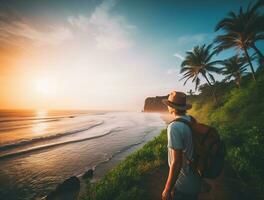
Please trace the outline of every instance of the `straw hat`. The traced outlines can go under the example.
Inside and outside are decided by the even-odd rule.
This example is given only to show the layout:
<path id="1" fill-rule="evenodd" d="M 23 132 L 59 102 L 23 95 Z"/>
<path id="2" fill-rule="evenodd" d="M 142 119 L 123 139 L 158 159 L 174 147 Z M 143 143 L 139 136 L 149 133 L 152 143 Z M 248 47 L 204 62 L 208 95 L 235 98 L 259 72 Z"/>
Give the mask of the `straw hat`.
<path id="1" fill-rule="evenodd" d="M 166 105 L 175 109 L 180 110 L 187 110 L 192 108 L 192 105 L 190 104 L 186 104 L 186 94 L 182 92 L 172 91 L 174 92 L 171 92 L 168 98 L 169 99 L 163 99 L 162 102 Z"/>

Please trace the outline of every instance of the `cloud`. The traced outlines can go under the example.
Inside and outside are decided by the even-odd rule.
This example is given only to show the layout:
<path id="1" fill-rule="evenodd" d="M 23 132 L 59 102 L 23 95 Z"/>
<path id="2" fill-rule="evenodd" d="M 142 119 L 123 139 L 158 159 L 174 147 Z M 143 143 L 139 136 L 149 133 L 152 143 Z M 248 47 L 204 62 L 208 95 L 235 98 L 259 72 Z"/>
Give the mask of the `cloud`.
<path id="1" fill-rule="evenodd" d="M 178 74 L 179 72 L 179 70 L 172 68 L 171 68 L 167 70 L 167 74 L 171 75 L 172 74 Z"/>
<path id="2" fill-rule="evenodd" d="M 175 53 L 174 56 L 182 61 L 184 60 L 184 58 L 181 54 L 177 53 Z"/>
<path id="3" fill-rule="evenodd" d="M 136 31 L 136 26 L 132 25 L 121 15 L 111 13 L 116 4 L 116 0 L 105 0 L 95 8 L 93 12 L 88 15 L 84 15 L 70 16 L 66 17 L 66 24 L 63 25 L 59 24 L 56 25 L 44 24 L 41 27 L 37 26 L 36 22 L 21 16 L 13 10 L 7 10 L 3 12 L 0 12 L 0 42 L 1 46 L 6 46 L 11 45 L 15 47 L 24 47 L 29 44 L 32 44 L 36 46 L 49 45 L 60 45 L 71 39 L 76 42 L 86 44 L 88 43 L 91 48 L 94 43 L 96 49 L 107 50 L 111 51 L 130 48 L 134 45 L 133 35 Z"/>
<path id="4" fill-rule="evenodd" d="M 57 45 L 62 43 L 66 40 L 72 38 L 72 35 L 70 30 L 65 27 L 59 27 L 49 26 L 47 31 L 36 29 L 30 22 L 23 18 L 19 19 L 14 17 L 15 21 L 14 19 L 13 21 L 11 16 L 9 21 L 6 17 L 7 16 L 4 15 L 0 16 L 0 43 L 3 43 L 7 45 L 12 45 L 16 46 L 25 45 L 25 42 L 28 46 L 28 41 L 34 45 L 40 46 L 43 45 Z"/>
<path id="5" fill-rule="evenodd" d="M 133 46 L 134 42 L 131 37 L 134 32 L 135 34 L 136 28 L 134 25 L 129 24 L 123 16 L 119 15 L 114 15 L 110 14 L 110 12 L 116 4 L 116 1 L 111 0 L 107 0 L 102 2 L 99 6 L 96 7 L 94 11 L 89 17 L 82 15 L 77 16 L 72 16 L 68 17 L 68 21 L 71 25 L 73 27 L 85 32 L 95 40 L 97 48 L 105 50 L 116 50 L 129 48 Z"/>
<path id="6" fill-rule="evenodd" d="M 181 45 L 185 45 L 195 43 L 195 44 L 200 43 L 205 41 L 208 35 L 209 34 L 201 33 L 199 34 L 189 35 L 185 35 L 177 38 L 176 43 L 176 44 Z"/>

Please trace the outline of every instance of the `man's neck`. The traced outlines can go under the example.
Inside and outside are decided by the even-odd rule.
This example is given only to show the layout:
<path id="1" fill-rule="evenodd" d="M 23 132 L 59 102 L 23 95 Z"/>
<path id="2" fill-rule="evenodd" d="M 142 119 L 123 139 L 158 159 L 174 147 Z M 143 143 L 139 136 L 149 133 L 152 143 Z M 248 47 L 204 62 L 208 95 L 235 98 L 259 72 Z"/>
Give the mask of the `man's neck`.
<path id="1" fill-rule="evenodd" d="M 173 119 L 175 119 L 179 118 L 183 116 L 186 116 L 186 114 L 182 115 L 178 115 L 174 113 L 171 115 L 173 115 Z"/>

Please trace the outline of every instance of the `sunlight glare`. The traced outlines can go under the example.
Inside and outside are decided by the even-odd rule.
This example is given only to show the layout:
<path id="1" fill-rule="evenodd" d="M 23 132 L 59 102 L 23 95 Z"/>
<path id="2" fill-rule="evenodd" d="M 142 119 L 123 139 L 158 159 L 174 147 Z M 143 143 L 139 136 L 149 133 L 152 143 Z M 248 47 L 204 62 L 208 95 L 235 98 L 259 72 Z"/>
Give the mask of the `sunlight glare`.
<path id="1" fill-rule="evenodd" d="M 38 79 L 40 80 L 36 80 L 35 87 L 36 91 L 40 94 L 47 96 L 54 94 L 56 89 L 55 90 L 55 85 L 53 81 L 48 79 Z"/>

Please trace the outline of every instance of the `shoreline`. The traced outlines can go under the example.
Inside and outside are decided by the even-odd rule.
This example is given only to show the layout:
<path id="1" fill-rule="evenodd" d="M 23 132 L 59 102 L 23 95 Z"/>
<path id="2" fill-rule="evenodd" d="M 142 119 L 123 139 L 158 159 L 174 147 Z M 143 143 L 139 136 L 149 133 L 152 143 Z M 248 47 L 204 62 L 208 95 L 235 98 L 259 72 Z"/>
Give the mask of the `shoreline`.
<path id="1" fill-rule="evenodd" d="M 78 199 L 82 198 L 85 195 L 87 187 L 89 183 L 94 184 L 101 180 L 104 176 L 116 167 L 130 155 L 139 150 L 147 143 L 151 141 L 153 139 L 160 134 L 160 133 L 164 128 L 160 127 L 159 130 L 153 130 L 146 134 L 143 139 L 142 142 L 131 145 L 127 148 L 127 147 L 123 150 L 121 150 L 115 153 L 109 158 L 104 161 L 101 162 L 91 168 L 89 168 L 93 170 L 93 175 L 90 179 L 84 178 L 83 177 L 86 171 L 80 174 L 76 175 L 80 182 L 80 189 L 78 197 Z M 39 200 L 45 200 L 48 195 L 47 193 L 45 196 L 36 199 Z"/>
<path id="2" fill-rule="evenodd" d="M 141 149 L 145 144 L 152 140 L 157 136 L 158 136 L 163 129 L 166 128 L 167 125 L 172 119 L 169 113 L 157 113 L 160 114 L 160 118 L 164 121 L 165 125 L 165 127 L 160 127 L 160 129 L 158 130 L 153 130 L 146 134 L 143 139 L 142 142 L 130 145 L 127 149 L 127 146 L 125 149 L 115 153 L 108 159 L 100 163 L 93 167 L 94 171 L 94 174 L 90 181 L 93 183 L 99 181 L 106 173 L 115 167 L 128 156 L 133 153 L 137 150 Z M 109 167 L 106 166 L 109 165 Z M 84 174 L 79 174 L 82 175 Z"/>
<path id="3" fill-rule="evenodd" d="M 85 172 L 77 176 L 79 179 L 81 183 L 80 193 L 79 194 L 79 198 L 83 197 L 85 195 L 88 183 L 87 182 L 94 184 L 101 180 L 105 175 L 115 168 L 130 155 L 141 149 L 144 145 L 154 139 L 154 138 L 160 134 L 160 132 L 165 128 L 161 126 L 159 130 L 153 130 L 146 134 L 142 142 L 132 145 L 128 148 L 125 149 L 125 150 L 114 153 L 110 158 L 100 163 L 96 166 L 93 167 L 94 173 L 91 179 L 90 180 L 84 179 L 82 177 Z M 163 121 L 162 117 L 161 118 Z"/>
<path id="4" fill-rule="evenodd" d="M 131 145 L 125 148 L 124 149 L 114 153 L 111 157 L 99 163 L 91 168 L 89 169 L 93 169 L 93 176 L 89 179 L 82 178 L 86 171 L 80 174 L 76 175 L 80 182 L 80 189 L 79 193 L 78 198 L 79 199 L 83 197 L 87 191 L 87 187 L 89 183 L 94 184 L 101 180 L 104 176 L 116 167 L 130 155 L 141 149 L 144 145 L 152 140 L 157 136 L 161 133 L 160 132 L 165 128 L 161 127 L 157 130 L 152 130 L 147 133 L 146 134 L 141 142 L 134 144 Z M 44 196 L 39 198 L 39 200 L 45 200 L 48 194 Z"/>
<path id="5" fill-rule="evenodd" d="M 73 176 L 78 177 L 82 183 L 86 180 L 81 177 L 90 169 L 96 168 L 92 182 L 96 182 L 98 180 L 133 152 L 139 149 L 146 143 L 154 137 L 158 135 L 161 129 L 165 127 L 164 121 L 162 121 L 159 115 L 155 114 L 134 113 L 108 113 L 102 116 L 96 116 L 92 118 L 99 119 L 103 118 L 107 119 L 103 126 L 97 127 L 90 131 L 73 135 L 76 137 L 85 137 L 105 132 L 114 129 L 115 131 L 108 135 L 91 140 L 75 143 L 68 144 L 59 148 L 53 148 L 50 150 L 42 149 L 38 152 L 31 152 L 27 155 L 19 156 L 1 160 L 1 166 L 0 173 L 1 179 L 9 178 L 11 173 L 17 173 L 13 182 L 2 182 L 0 191 L 1 195 L 5 195 L 7 199 L 40 199 L 48 195 L 52 192 L 60 185 Z M 17 170 L 15 171 L 15 164 L 18 164 L 19 169 L 27 171 L 27 173 L 21 173 Z M 69 140 L 76 139 L 71 136 L 66 138 Z M 34 159 L 38 161 L 34 166 Z M 22 180 L 19 186 L 17 182 Z M 23 189 L 28 191 L 23 193 Z M 32 177 L 36 177 L 34 181 Z M 10 184 L 13 188 L 9 187 Z"/>
<path id="6" fill-rule="evenodd" d="M 149 141 L 141 148 L 134 152 L 129 152 L 128 156 L 118 165 L 111 170 L 106 173 L 99 181 L 92 184 L 87 187 L 85 191 L 85 195 L 80 196 L 82 200 L 88 200 L 117 199 L 149 199 L 150 194 L 146 193 L 147 189 L 144 183 L 145 178 L 152 175 L 156 170 L 163 166 L 166 166 L 167 162 L 166 155 L 167 157 L 167 146 L 165 145 L 167 141 L 167 135 L 165 129 L 162 129 L 153 139 Z"/>

